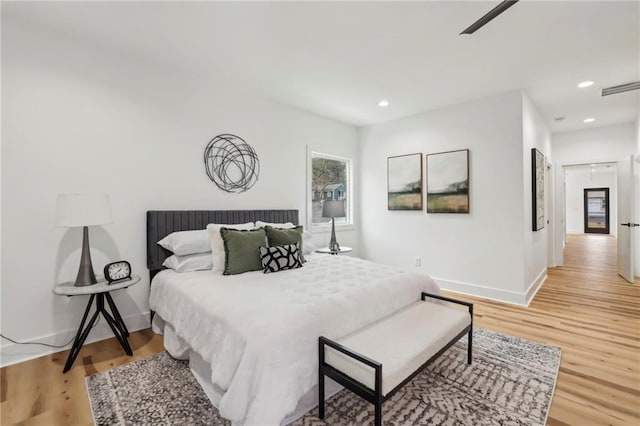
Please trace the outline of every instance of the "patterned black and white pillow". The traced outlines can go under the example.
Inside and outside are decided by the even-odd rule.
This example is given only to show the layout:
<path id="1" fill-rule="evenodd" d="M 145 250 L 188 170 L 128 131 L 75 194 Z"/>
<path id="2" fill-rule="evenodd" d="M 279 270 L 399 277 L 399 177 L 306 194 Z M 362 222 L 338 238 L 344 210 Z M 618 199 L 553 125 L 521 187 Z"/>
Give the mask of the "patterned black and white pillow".
<path id="1" fill-rule="evenodd" d="M 281 246 L 260 247 L 260 252 L 263 270 L 264 273 L 276 272 L 282 270 L 293 269 L 302 267 L 302 263 L 300 259 L 299 246 L 296 242 L 296 244 L 281 245 Z"/>

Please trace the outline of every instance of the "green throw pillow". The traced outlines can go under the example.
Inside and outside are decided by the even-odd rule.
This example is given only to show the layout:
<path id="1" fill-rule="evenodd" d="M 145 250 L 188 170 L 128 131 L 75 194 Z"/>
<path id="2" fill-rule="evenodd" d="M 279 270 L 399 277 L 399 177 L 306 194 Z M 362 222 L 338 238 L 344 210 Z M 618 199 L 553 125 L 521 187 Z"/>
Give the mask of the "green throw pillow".
<path id="1" fill-rule="evenodd" d="M 239 274 L 250 271 L 261 270 L 262 266 L 260 252 L 260 247 L 264 246 L 266 235 L 264 229 L 250 230 L 235 230 L 222 227 L 220 233 L 224 244 L 225 254 L 225 263 L 223 275 L 230 275 Z"/>
<path id="2" fill-rule="evenodd" d="M 297 242 L 299 248 L 303 247 L 302 238 L 303 226 L 298 226 L 294 228 L 276 228 L 269 226 L 265 226 L 266 236 L 267 236 L 268 246 L 282 246 L 290 244 L 296 244 Z M 305 261 L 302 248 L 299 253 L 301 262 L 305 262 Z"/>

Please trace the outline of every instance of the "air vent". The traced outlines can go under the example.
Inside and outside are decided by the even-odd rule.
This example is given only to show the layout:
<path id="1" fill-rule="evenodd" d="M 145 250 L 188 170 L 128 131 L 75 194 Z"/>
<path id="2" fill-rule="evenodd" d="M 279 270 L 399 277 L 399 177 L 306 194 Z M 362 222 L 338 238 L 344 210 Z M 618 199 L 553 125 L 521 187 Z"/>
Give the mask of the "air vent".
<path id="1" fill-rule="evenodd" d="M 499 15 L 506 11 L 509 8 L 520 0 L 504 0 L 490 11 L 459 34 L 472 34 L 484 26 Z"/>
<path id="2" fill-rule="evenodd" d="M 640 81 L 636 81 L 638 82 L 633 82 L 601 89 L 601 96 L 606 96 L 640 89 Z"/>

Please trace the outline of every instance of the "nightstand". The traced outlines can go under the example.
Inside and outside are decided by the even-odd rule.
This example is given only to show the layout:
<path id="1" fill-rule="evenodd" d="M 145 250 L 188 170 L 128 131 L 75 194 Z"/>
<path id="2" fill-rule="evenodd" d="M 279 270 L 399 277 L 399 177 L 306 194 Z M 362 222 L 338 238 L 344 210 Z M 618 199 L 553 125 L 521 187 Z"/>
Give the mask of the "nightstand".
<path id="1" fill-rule="evenodd" d="M 328 248 L 330 247 L 324 247 L 317 250 L 316 251 L 316 252 L 326 254 L 336 255 L 342 253 L 347 253 L 352 251 L 353 249 L 350 247 L 345 246 L 341 246 L 339 251 L 333 251 Z"/>
<path id="2" fill-rule="evenodd" d="M 53 290 L 54 294 L 68 297 L 84 295 L 89 295 L 90 297 L 64 368 L 62 373 L 66 373 L 71 368 L 81 349 L 89 333 L 101 314 L 104 318 L 127 355 L 132 355 L 133 353 L 127 339 L 129 335 L 127 328 L 109 292 L 126 288 L 140 282 L 140 276 L 133 276 L 129 279 L 110 284 L 106 281 L 102 280 L 93 285 L 81 286 L 76 287 L 73 282 L 67 282 L 57 285 Z M 85 325 L 90 310 L 95 299 L 96 305 L 96 309 L 89 322 Z M 105 306 L 105 299 L 109 306 L 111 313 L 108 312 Z"/>

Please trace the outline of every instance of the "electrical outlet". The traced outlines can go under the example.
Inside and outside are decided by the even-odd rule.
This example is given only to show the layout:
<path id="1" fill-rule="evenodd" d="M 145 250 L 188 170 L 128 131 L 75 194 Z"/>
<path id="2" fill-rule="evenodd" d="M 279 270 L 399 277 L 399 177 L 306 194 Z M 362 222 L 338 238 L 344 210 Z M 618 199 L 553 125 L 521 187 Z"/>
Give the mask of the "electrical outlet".
<path id="1" fill-rule="evenodd" d="M 415 266 L 420 267 L 421 265 L 421 259 L 420 257 L 416 257 L 415 260 Z"/>

